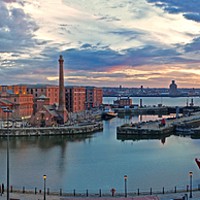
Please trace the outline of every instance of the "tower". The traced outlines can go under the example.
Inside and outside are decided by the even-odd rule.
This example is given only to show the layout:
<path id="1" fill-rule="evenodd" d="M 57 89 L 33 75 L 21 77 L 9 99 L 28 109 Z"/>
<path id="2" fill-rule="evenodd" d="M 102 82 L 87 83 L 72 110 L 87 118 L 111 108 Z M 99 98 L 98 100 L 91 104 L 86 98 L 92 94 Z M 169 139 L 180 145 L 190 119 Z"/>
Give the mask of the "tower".
<path id="1" fill-rule="evenodd" d="M 68 115 L 66 108 L 65 99 L 65 95 L 64 78 L 64 64 L 63 66 L 64 61 L 62 55 L 60 55 L 60 57 L 58 61 L 59 61 L 59 101 L 58 112 L 61 118 L 60 123 L 63 124 L 67 121 Z"/>
<path id="2" fill-rule="evenodd" d="M 169 87 L 169 95 L 172 96 L 177 96 L 178 95 L 177 86 L 174 79 L 173 81 L 172 79 L 172 82 Z"/>

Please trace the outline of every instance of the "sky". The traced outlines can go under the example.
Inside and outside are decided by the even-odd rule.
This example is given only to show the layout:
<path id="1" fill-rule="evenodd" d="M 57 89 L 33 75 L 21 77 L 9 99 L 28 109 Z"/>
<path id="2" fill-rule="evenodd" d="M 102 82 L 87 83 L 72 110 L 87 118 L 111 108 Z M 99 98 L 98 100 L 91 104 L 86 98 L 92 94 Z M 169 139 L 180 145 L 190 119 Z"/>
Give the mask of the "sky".
<path id="1" fill-rule="evenodd" d="M 59 67 L 58 62 L 59 56 L 63 55 L 64 60 L 65 78 L 65 85 L 79 85 L 83 86 L 87 85 L 101 87 L 141 87 L 168 87 L 173 79 L 180 88 L 200 88 L 200 0 L 194 0 L 92 0 L 0 0 L 0 84 L 58 84 L 58 71 Z"/>

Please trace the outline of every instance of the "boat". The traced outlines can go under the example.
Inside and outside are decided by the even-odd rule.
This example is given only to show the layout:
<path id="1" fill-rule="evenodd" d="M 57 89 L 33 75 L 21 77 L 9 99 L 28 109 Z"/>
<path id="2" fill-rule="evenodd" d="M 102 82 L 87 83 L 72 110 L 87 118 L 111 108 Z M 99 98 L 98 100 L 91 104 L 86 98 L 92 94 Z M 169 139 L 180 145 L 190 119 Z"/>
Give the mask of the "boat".
<path id="1" fill-rule="evenodd" d="M 102 119 L 109 119 L 113 118 L 117 116 L 117 112 L 116 114 L 110 107 L 106 107 L 102 113 Z"/>

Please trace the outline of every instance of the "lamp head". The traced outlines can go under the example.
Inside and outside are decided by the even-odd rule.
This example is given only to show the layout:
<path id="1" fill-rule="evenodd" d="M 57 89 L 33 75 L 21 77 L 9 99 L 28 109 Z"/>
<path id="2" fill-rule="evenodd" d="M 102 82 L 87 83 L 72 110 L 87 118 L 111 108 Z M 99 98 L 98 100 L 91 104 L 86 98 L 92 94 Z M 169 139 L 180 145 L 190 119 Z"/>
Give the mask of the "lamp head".
<path id="1" fill-rule="evenodd" d="M 127 180 L 128 176 L 126 175 L 124 175 L 124 180 Z"/>

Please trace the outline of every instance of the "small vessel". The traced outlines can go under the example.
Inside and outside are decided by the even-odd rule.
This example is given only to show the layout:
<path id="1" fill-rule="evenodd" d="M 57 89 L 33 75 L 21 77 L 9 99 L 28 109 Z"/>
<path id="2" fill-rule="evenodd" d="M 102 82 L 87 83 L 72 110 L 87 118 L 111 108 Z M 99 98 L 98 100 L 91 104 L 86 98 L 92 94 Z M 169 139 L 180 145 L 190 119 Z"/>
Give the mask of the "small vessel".
<path id="1" fill-rule="evenodd" d="M 109 119 L 113 118 L 117 116 L 117 112 L 116 114 L 110 107 L 106 107 L 102 113 L 102 119 Z"/>

